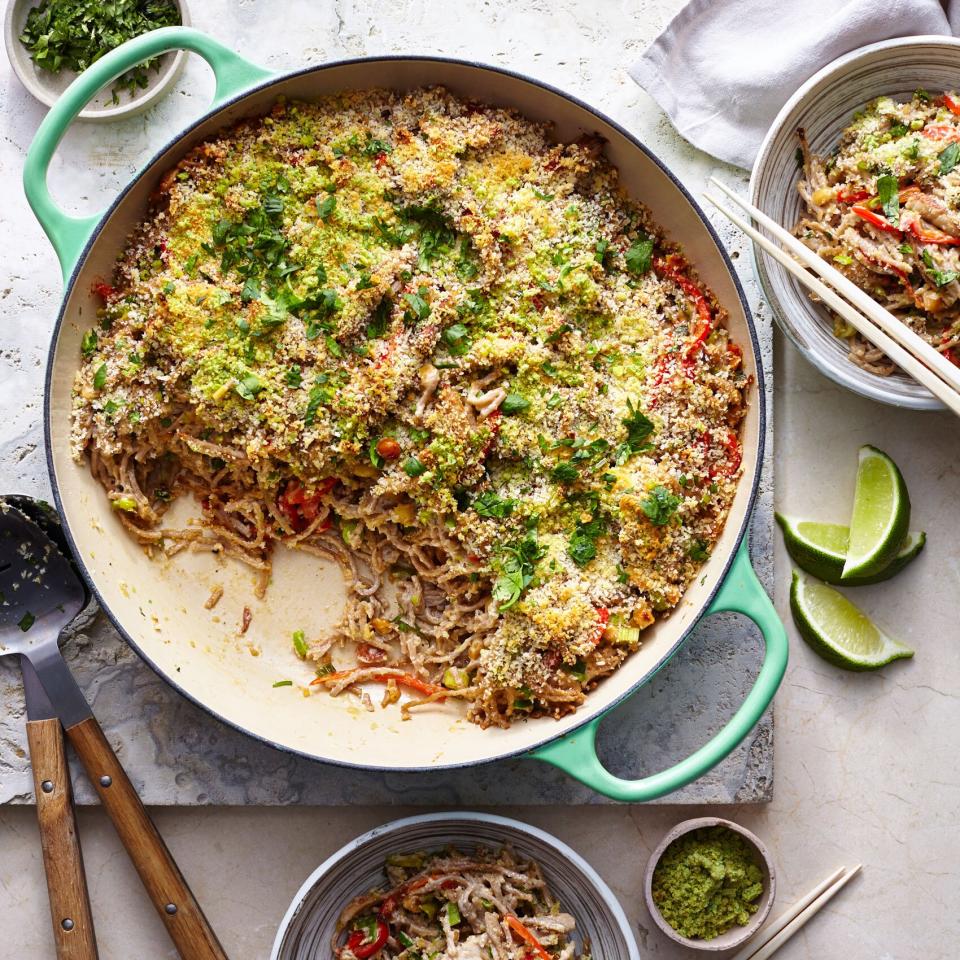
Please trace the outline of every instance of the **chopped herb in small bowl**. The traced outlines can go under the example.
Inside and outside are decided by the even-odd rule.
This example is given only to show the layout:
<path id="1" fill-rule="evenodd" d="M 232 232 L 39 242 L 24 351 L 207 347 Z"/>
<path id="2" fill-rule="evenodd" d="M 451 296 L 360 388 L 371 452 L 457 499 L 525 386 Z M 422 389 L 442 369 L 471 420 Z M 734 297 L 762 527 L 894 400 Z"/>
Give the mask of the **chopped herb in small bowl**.
<path id="1" fill-rule="evenodd" d="M 19 0 L 8 23 L 7 49 L 16 73 L 34 97 L 51 107 L 68 83 L 107 53 L 131 39 L 158 28 L 190 24 L 184 0 Z M 176 80 L 185 61 L 185 54 L 181 51 L 168 53 L 143 62 L 122 75 L 100 92 L 79 115 L 86 119 L 109 119 L 141 111 L 165 94 Z"/>

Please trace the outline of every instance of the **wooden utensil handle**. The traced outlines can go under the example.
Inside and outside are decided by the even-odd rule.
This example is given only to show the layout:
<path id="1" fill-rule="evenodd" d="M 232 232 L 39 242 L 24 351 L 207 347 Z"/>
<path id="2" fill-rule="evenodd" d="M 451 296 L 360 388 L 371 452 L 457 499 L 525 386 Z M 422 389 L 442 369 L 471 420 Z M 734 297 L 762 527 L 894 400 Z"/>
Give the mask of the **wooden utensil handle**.
<path id="1" fill-rule="evenodd" d="M 98 953 L 72 798 L 71 784 L 59 718 L 27 721 L 26 728 L 34 782 L 37 811 L 55 944 L 58 960 L 98 960 Z"/>
<path id="2" fill-rule="evenodd" d="M 183 960 L 227 960 L 225 953 L 120 763 L 95 718 L 90 717 L 66 729 L 66 733 L 78 754 L 128 854 Z"/>

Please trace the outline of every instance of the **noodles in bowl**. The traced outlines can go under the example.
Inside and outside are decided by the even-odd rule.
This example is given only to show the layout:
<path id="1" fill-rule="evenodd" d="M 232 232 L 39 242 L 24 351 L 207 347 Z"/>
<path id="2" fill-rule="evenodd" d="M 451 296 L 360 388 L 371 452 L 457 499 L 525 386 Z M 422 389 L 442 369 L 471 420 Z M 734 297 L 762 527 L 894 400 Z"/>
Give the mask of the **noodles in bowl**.
<path id="1" fill-rule="evenodd" d="M 279 545 L 337 559 L 352 591 L 341 623 L 333 635 L 296 640 L 297 654 L 317 662 L 317 688 L 337 693 L 369 680 L 385 686 L 384 703 L 466 700 L 469 718 L 483 726 L 574 711 L 592 687 L 638 649 L 644 629 L 674 608 L 720 535 L 737 486 L 746 377 L 720 308 L 642 207 L 624 196 L 598 142 L 552 143 L 541 125 L 431 88 L 403 95 L 383 90 L 335 96 L 312 103 L 278 103 L 269 116 L 244 122 L 195 148 L 162 180 L 149 215 L 127 245 L 112 281 L 99 286 L 104 302 L 98 324 L 85 335 L 74 403 L 73 453 L 87 460 L 125 527 L 151 551 L 207 550 L 231 554 L 256 570 L 267 591 L 272 550 Z M 163 524 L 170 501 L 190 493 L 202 506 L 202 522 L 179 528 Z"/>

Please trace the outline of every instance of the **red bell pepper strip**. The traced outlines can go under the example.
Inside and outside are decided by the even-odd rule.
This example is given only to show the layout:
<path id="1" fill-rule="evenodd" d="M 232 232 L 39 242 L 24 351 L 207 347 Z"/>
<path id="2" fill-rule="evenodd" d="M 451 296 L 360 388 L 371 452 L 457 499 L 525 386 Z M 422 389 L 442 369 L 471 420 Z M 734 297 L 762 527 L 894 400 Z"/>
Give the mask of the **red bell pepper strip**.
<path id="1" fill-rule="evenodd" d="M 505 916 L 506 922 L 513 932 L 530 945 L 536 952 L 542 960 L 553 960 L 552 957 L 532 932 L 516 917 L 512 915 Z"/>
<path id="2" fill-rule="evenodd" d="M 857 203 L 870 198 L 871 194 L 868 190 L 852 191 L 848 193 L 841 190 L 837 194 L 836 198 L 838 202 L 849 204 Z"/>
<path id="3" fill-rule="evenodd" d="M 488 414 L 487 419 L 491 435 L 480 454 L 480 459 L 483 460 L 489 455 L 496 441 L 502 425 L 502 411 L 498 408 Z"/>
<path id="4" fill-rule="evenodd" d="M 92 283 L 91 290 L 94 294 L 99 296 L 108 304 L 118 297 L 118 291 L 111 285 L 102 281 Z"/>
<path id="5" fill-rule="evenodd" d="M 950 234 L 935 228 L 927 228 L 921 225 L 920 220 L 911 220 L 907 226 L 907 230 L 920 241 L 924 243 L 943 245 L 960 245 L 960 238 L 955 237 Z"/>
<path id="6" fill-rule="evenodd" d="M 723 441 L 723 445 L 727 451 L 727 459 L 725 473 L 726 476 L 733 476 L 740 467 L 742 460 L 742 452 L 740 443 L 738 437 L 733 431 L 729 431 Z"/>
<path id="7" fill-rule="evenodd" d="M 373 939 L 368 943 L 366 933 L 362 930 L 354 930 L 350 935 L 347 942 L 347 949 L 359 960 L 366 960 L 378 952 L 386 944 L 389 937 L 389 927 L 386 922 L 379 918 L 376 921 L 376 933 Z"/>
<path id="8" fill-rule="evenodd" d="M 312 493 L 308 493 L 299 480 L 294 478 L 289 481 L 277 501 L 277 507 L 289 521 L 295 532 L 300 533 L 316 518 L 319 512 L 321 498 L 337 484 L 336 478 L 328 478 L 320 482 Z M 329 529 L 330 524 L 328 523 L 323 529 Z"/>
<path id="9" fill-rule="evenodd" d="M 391 679 L 395 680 L 398 685 L 409 687 L 427 696 L 445 692 L 443 688 L 410 674 L 397 670 L 387 670 L 365 678 L 363 680 L 384 683 Z M 352 674 L 354 670 L 347 670 L 321 676 L 311 681 L 311 685 L 324 685 L 330 683 L 335 683 L 346 678 Z"/>
<path id="10" fill-rule="evenodd" d="M 943 355 L 955 366 L 960 367 L 960 358 L 957 354 L 955 348 L 951 347 L 943 351 Z"/>
<path id="11" fill-rule="evenodd" d="M 955 115 L 960 115 L 960 102 L 959 102 L 948 94 L 945 93 L 939 100 L 945 106 Z"/>
<path id="12" fill-rule="evenodd" d="M 698 320 L 685 353 L 686 359 L 692 359 L 706 341 L 713 329 L 713 313 L 709 303 L 701 288 L 686 275 L 686 264 L 682 257 L 672 254 L 664 258 L 654 258 L 653 265 L 655 271 L 673 281 L 693 300 L 698 316 Z"/>
<path id="13" fill-rule="evenodd" d="M 886 218 L 874 212 L 861 204 L 856 204 L 851 207 L 852 211 L 862 219 L 879 229 L 900 236 L 902 231 L 889 222 Z"/>
<path id="14" fill-rule="evenodd" d="M 597 627 L 592 642 L 593 646 L 597 646 L 602 638 L 609 622 L 610 618 L 609 608 L 603 607 L 596 608 L 597 618 Z"/>

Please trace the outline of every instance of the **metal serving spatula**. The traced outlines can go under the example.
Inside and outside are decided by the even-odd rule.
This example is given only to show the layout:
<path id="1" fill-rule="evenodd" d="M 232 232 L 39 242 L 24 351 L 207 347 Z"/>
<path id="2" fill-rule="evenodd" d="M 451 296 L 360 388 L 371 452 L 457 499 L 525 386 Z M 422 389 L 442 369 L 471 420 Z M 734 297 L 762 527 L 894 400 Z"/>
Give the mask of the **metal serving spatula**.
<path id="1" fill-rule="evenodd" d="M 99 960 L 72 798 L 72 790 L 61 724 L 29 660 L 20 657 L 28 722 L 26 727 L 55 946 L 58 960 Z M 49 507 L 27 497 L 9 496 L 3 500 L 36 522 L 61 550 L 67 549 L 58 517 Z M 18 588 L 0 593 L 0 639 L 15 621 L 18 631 L 29 624 L 26 610 L 21 610 Z M 5 576 L 12 567 L 0 558 L 0 582 L 6 582 Z M 81 609 L 89 603 L 89 593 L 84 586 Z"/>
<path id="2" fill-rule="evenodd" d="M 184 960 L 226 960 L 226 954 L 192 894 L 59 652 L 59 635 L 85 605 L 84 587 L 67 559 L 37 524 L 9 504 L 0 503 L 0 625 L 0 655 L 19 654 L 26 669 L 32 666 L 83 765 L 166 928 Z"/>

